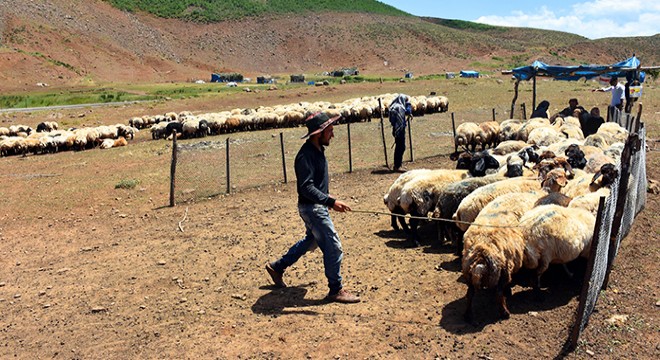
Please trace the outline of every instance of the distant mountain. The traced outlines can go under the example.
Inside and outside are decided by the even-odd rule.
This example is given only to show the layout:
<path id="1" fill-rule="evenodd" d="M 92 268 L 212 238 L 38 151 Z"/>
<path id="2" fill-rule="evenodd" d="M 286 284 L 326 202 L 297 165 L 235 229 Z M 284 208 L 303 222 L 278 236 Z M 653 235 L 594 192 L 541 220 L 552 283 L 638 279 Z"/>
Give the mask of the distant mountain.
<path id="1" fill-rule="evenodd" d="M 283 75 L 298 73 L 316 74 L 344 67 L 357 67 L 366 76 L 401 76 L 408 70 L 418 75 L 442 73 L 468 68 L 488 73 L 528 64 L 537 59 L 551 64 L 610 63 L 622 60 L 635 53 L 645 65 L 660 65 L 660 36 L 590 40 L 574 34 L 534 29 L 497 27 L 463 21 L 415 17 L 375 1 L 230 0 L 226 1 L 180 0 L 92 0 L 78 1 L 58 0 L 0 1 L 0 90 L 32 89 L 37 82 L 66 86 L 97 84 L 108 82 L 161 82 L 209 79 L 211 72 L 240 72 L 252 78 L 262 74 Z"/>

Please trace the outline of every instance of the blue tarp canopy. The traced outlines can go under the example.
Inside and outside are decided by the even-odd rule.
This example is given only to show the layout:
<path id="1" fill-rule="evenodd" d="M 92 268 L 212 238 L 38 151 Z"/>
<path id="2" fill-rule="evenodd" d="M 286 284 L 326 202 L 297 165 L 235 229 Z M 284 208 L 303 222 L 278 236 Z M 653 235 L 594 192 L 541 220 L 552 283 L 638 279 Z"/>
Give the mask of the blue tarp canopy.
<path id="1" fill-rule="evenodd" d="M 460 72 L 460 77 L 473 78 L 477 78 L 479 77 L 479 73 L 477 71 L 467 70 L 463 70 L 461 71 Z"/>
<path id="2" fill-rule="evenodd" d="M 640 62 L 635 56 L 620 62 L 609 65 L 590 65 L 568 66 L 552 66 L 536 60 L 531 66 L 525 66 L 516 68 L 512 70 L 514 77 L 520 80 L 528 80 L 535 76 L 549 76 L 559 80 L 564 80 L 575 81 L 583 78 L 590 79 L 602 75 L 615 76 L 629 79 L 638 78 L 642 81 L 644 75 L 636 74 L 640 66 Z"/>

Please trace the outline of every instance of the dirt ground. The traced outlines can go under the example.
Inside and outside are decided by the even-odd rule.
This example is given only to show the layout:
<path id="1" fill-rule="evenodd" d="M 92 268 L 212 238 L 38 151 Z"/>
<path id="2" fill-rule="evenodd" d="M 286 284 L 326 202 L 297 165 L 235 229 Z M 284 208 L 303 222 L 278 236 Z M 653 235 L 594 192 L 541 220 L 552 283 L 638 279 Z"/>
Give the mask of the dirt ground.
<path id="1" fill-rule="evenodd" d="M 331 213 L 345 250 L 342 272 L 346 288 L 360 295 L 363 303 L 347 305 L 324 302 L 327 290 L 320 251 L 308 254 L 284 274 L 289 288 L 274 289 L 263 265 L 281 255 L 303 235 L 303 224 L 297 215 L 295 183 L 270 185 L 196 203 L 167 208 L 167 184 L 148 180 L 165 176 L 145 164 L 145 159 L 167 163 L 167 156 L 157 157 L 145 132 L 140 140 L 123 150 L 98 156 L 100 150 L 39 156 L 0 158 L 0 197 L 0 358 L 43 359 L 215 358 L 220 359 L 371 359 L 384 358 L 497 359 L 556 358 L 569 334 L 578 301 L 581 277 L 572 280 L 553 268 L 544 278 L 546 301 L 535 303 L 529 287 L 516 286 L 509 302 L 512 318 L 498 322 L 492 293 L 478 293 L 475 304 L 477 325 L 466 324 L 463 319 L 466 287 L 460 277 L 460 264 L 450 247 L 436 243 L 434 225 L 422 226 L 423 247 L 404 248 L 404 234 L 390 230 L 389 217 L 360 213 Z M 646 209 L 640 213 L 615 262 L 608 290 L 603 292 L 576 351 L 568 359 L 651 359 L 660 357 L 658 217 L 659 195 L 648 194 Z M 331 175 L 331 193 L 357 210 L 383 210 L 382 195 L 398 175 L 376 168 Z M 114 189 L 117 173 L 144 168 L 143 183 L 133 190 Z M 648 178 L 660 179 L 658 142 L 649 138 Z M 408 168 L 453 166 L 446 155 L 409 163 Z M 649 108 L 647 120 L 657 136 L 658 108 Z M 109 119 L 132 109 L 95 110 L 95 115 L 107 114 Z M 40 115 L 18 115 L 11 122 L 32 121 Z M 269 101 L 285 103 L 292 99 L 273 94 Z M 578 273 L 583 264 L 574 264 Z"/>

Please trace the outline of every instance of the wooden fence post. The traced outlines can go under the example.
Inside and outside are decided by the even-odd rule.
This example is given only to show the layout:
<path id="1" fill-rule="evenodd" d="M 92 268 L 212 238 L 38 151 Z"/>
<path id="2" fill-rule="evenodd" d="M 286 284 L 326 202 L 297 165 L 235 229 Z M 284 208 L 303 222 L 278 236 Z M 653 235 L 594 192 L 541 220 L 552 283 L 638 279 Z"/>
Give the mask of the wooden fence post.
<path id="1" fill-rule="evenodd" d="M 410 116 L 410 117 L 408 120 L 408 133 L 409 137 L 410 155 L 410 161 L 412 162 L 414 161 L 413 150 L 413 144 L 411 126 L 412 121 L 412 116 Z"/>
<path id="2" fill-rule="evenodd" d="M 351 137 L 351 131 L 350 122 L 347 122 L 347 127 L 348 147 L 349 167 L 349 173 L 352 173 L 353 168 L 352 161 L 352 156 Z"/>
<path id="3" fill-rule="evenodd" d="M 384 119 L 382 101 L 380 97 L 378 100 L 379 104 L 380 114 L 380 120 L 382 140 L 383 145 L 385 162 L 385 166 L 389 169 L 389 168 L 386 143 L 385 139 L 384 124 Z"/>
<path id="4" fill-rule="evenodd" d="M 170 173 L 170 197 L 169 206 L 174 208 L 175 204 L 175 177 L 176 173 L 177 153 L 177 134 L 175 129 L 172 134 L 173 137 L 172 150 L 171 166 Z"/>
<path id="5" fill-rule="evenodd" d="M 527 119 L 526 114 L 526 105 L 527 104 L 523 103 L 521 104 L 522 118 L 524 120 L 526 120 Z"/>
<path id="6" fill-rule="evenodd" d="M 230 142 L 228 137 L 226 140 L 226 173 L 227 187 L 226 192 L 228 195 L 231 191 L 230 177 Z"/>
<path id="7" fill-rule="evenodd" d="M 451 115 L 452 122 L 453 138 L 455 149 L 455 153 L 457 148 L 456 139 L 456 134 L 455 119 L 454 115 L 455 116 L 454 112 L 452 112 Z"/>
<path id="8" fill-rule="evenodd" d="M 518 97 L 518 91 L 520 80 L 516 80 L 514 88 L 515 92 L 514 97 L 512 101 L 510 115 L 510 119 L 513 119 L 514 117 L 515 104 Z"/>
<path id="9" fill-rule="evenodd" d="M 494 107 L 492 110 L 492 121 L 496 121 L 496 111 Z"/>
<path id="10" fill-rule="evenodd" d="M 287 183 L 287 173 L 286 166 L 285 151 L 283 135 L 283 132 L 280 132 L 280 141 L 281 147 L 282 161 L 283 173 L 284 179 L 284 183 Z"/>

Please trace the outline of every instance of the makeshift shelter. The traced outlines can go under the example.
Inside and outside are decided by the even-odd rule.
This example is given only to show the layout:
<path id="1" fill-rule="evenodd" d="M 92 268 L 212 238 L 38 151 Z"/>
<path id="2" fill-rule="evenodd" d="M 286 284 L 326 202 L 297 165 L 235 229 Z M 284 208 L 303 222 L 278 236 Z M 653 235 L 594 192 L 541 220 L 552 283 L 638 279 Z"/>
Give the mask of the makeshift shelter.
<path id="1" fill-rule="evenodd" d="M 295 83 L 301 83 L 305 82 L 305 76 L 302 74 L 297 74 L 299 75 L 293 74 L 295 75 L 290 75 L 290 82 Z"/>
<path id="2" fill-rule="evenodd" d="M 479 72 L 470 70 L 461 70 L 460 73 L 460 77 L 469 78 L 479 78 Z"/>
<path id="3" fill-rule="evenodd" d="M 632 57 L 620 62 L 609 65 L 589 65 L 567 66 L 557 66 L 549 65 L 539 61 L 535 61 L 529 66 L 518 67 L 512 70 L 513 75 L 517 80 L 515 84 L 515 93 L 511 109 L 511 118 L 513 118 L 515 103 L 518 96 L 518 85 L 521 80 L 533 80 L 533 93 L 532 108 L 536 108 L 536 77 L 541 76 L 551 77 L 557 80 L 576 81 L 582 79 L 588 80 L 602 75 L 615 76 L 622 78 L 626 78 L 629 83 L 635 80 L 644 81 L 645 76 L 644 72 L 640 71 L 641 65 L 640 61 L 633 55 Z"/>

